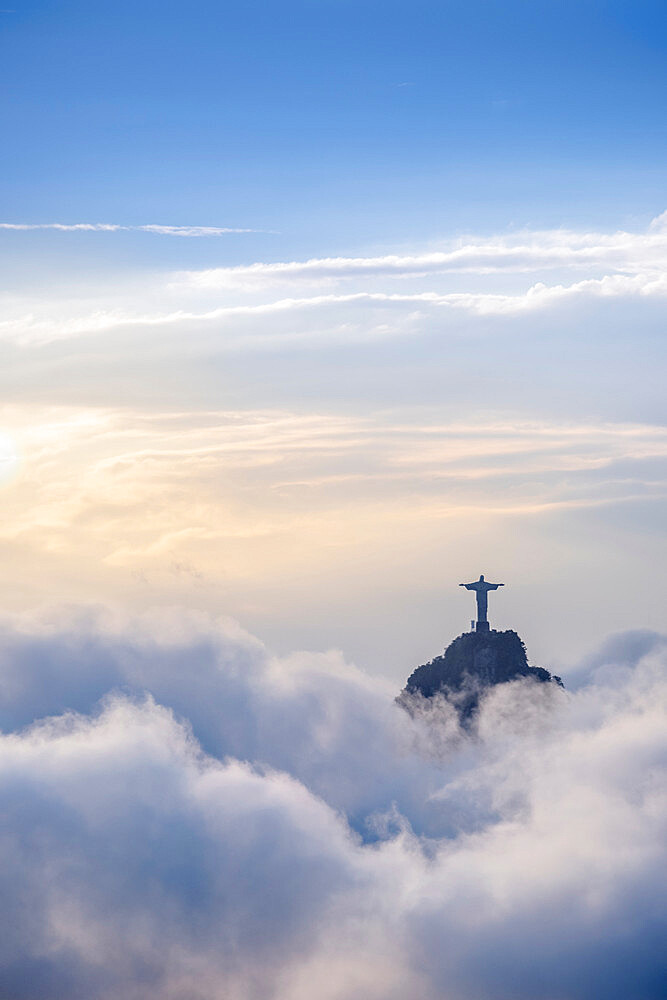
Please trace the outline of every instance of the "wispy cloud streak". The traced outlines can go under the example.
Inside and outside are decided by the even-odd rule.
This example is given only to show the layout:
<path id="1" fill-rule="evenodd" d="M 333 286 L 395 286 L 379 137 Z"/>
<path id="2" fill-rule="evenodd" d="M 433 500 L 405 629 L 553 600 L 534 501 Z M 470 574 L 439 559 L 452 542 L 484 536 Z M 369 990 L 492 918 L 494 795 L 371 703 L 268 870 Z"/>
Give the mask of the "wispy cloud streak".
<path id="1" fill-rule="evenodd" d="M 0 230 L 23 231 L 53 230 L 63 232 L 145 232 L 160 235 L 191 237 L 203 237 L 230 234 L 257 233 L 264 233 L 267 231 L 248 228 L 200 226 L 175 226 L 154 224 L 134 225 L 128 225 L 105 223 L 75 223 L 71 224 L 59 223 L 13 223 L 1 222 Z"/>
<path id="2" fill-rule="evenodd" d="M 481 422 L 424 423 L 423 414 L 382 414 L 364 419 L 314 413 L 302 414 L 276 410 L 164 413 L 55 408 L 44 411 L 6 409 L 7 424 L 15 427 L 16 449 L 22 457 L 21 476 L 5 487 L 5 518 L 0 537 L 38 549 L 44 545 L 67 556 L 84 550 L 95 553 L 94 562 L 131 568 L 149 565 L 159 569 L 174 558 L 194 560 L 214 574 L 221 559 L 231 573 L 230 554 L 238 539 L 264 539 L 268 547 L 306 538 L 315 549 L 335 532 L 372 522 L 374 532 L 412 523 L 417 513 L 423 525 L 458 519 L 461 523 L 632 503 L 637 500 L 661 502 L 667 494 L 667 430 L 661 426 L 622 424 L 561 424 L 510 419 Z"/>
<path id="3" fill-rule="evenodd" d="M 568 230 L 528 231 L 493 237 L 463 237 L 444 248 L 415 254 L 392 254 L 370 257 L 332 257 L 272 263 L 256 263 L 245 266 L 210 269 L 183 273 L 181 281 L 202 288 L 224 287 L 242 283 L 294 280 L 347 280 L 367 276 L 410 277 L 449 272 L 488 274 L 503 272 L 525 273 L 556 268 L 577 269 L 605 267 L 622 272 L 634 271 L 640 265 L 661 270 L 667 265 L 667 225 L 665 215 L 655 220 L 646 232 L 584 233 Z"/>
<path id="4" fill-rule="evenodd" d="M 578 233 L 557 230 L 487 238 L 470 238 L 459 246 L 411 255 L 311 259 L 159 274 L 139 291 L 130 281 L 86 301 L 74 297 L 62 302 L 8 300 L 0 326 L 0 338 L 27 346 L 130 327 L 156 328 L 192 324 L 202 326 L 202 336 L 213 323 L 233 328 L 232 346 L 255 345 L 267 338 L 276 343 L 307 335 L 312 344 L 330 341 L 336 328 L 343 340 L 404 336 L 427 324 L 435 311 L 451 318 L 438 324 L 442 333 L 456 324 L 456 314 L 483 319 L 522 317 L 613 300 L 632 303 L 663 300 L 667 295 L 667 227 L 663 216 L 643 233 Z M 169 235 L 200 236 L 246 231 L 205 227 L 125 226 L 82 224 L 69 227 L 54 223 L 51 228 L 101 230 L 135 229 Z M 294 325 L 278 324 L 278 318 L 294 315 Z M 253 326 L 236 327 L 235 320 L 254 320 Z M 40 228 L 3 223 L 4 228 Z M 317 325 L 305 316 L 317 313 Z M 320 326 L 330 331 L 322 337 Z"/>
<path id="5" fill-rule="evenodd" d="M 506 317 L 538 312 L 573 301 L 587 299 L 661 299 L 667 297 L 667 275 L 654 276 L 640 275 L 631 276 L 615 275 L 596 279 L 589 279 L 568 285 L 549 285 L 537 283 L 521 294 L 509 294 L 458 292 L 442 294 L 435 292 L 422 292 L 411 294 L 395 292 L 360 292 L 283 298 L 268 302 L 224 306 L 199 312 L 185 309 L 149 314 L 102 310 L 57 321 L 25 315 L 9 320 L 0 321 L 0 336 L 26 346 L 44 344 L 56 340 L 109 331 L 125 327 L 165 327 L 185 323 L 205 323 L 222 322 L 244 317 L 263 317 L 314 310 L 323 310 L 356 305 L 362 307 L 380 306 L 395 309 L 443 309 L 460 311 L 481 317 Z M 396 335 L 396 329 L 387 328 L 386 335 Z M 240 346 L 238 338 L 233 341 L 234 348 Z M 250 343 L 258 338 L 250 337 L 246 342 Z M 290 331 L 286 339 L 294 339 Z"/>

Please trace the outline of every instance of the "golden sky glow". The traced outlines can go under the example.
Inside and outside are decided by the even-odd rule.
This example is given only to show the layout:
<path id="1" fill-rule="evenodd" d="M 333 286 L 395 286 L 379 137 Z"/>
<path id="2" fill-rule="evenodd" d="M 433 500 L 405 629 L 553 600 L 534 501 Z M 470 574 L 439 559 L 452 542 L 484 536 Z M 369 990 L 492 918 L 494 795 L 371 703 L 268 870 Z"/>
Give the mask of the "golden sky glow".
<path id="1" fill-rule="evenodd" d="M 11 607 L 59 598 L 107 600 L 144 606 L 162 602 L 200 606 L 234 615 L 281 642 L 283 632 L 276 624 L 292 604 L 302 609 L 312 626 L 304 629 L 304 642 L 334 643 L 341 634 L 353 649 L 364 618 L 380 623 L 388 608 L 407 617 L 399 626 L 407 636 L 386 668 L 395 669 L 416 638 L 409 625 L 425 588 L 433 589 L 427 603 L 432 634 L 464 626 L 471 610 L 452 586 L 481 568 L 513 583 L 494 610 L 507 621 L 523 603 L 524 629 L 530 631 L 527 585 L 546 564 L 557 588 L 565 585 L 568 573 L 584 573 L 614 599 L 607 575 L 611 553 L 586 568 L 592 545 L 601 545 L 605 531 L 612 532 L 616 512 L 664 502 L 667 431 L 659 425 L 549 423 L 499 416 L 494 421 L 444 423 L 423 409 L 379 412 L 362 417 L 270 410 L 144 412 L 133 409 L 12 405 L 3 412 L 19 457 L 15 473 L 2 485 L 5 515 L 0 535 L 10 560 L 3 561 Z M 591 535 L 586 527 L 594 511 L 600 523 Z M 576 601 L 571 612 L 579 620 L 586 611 Z M 419 611 L 419 629 L 427 628 Z"/>

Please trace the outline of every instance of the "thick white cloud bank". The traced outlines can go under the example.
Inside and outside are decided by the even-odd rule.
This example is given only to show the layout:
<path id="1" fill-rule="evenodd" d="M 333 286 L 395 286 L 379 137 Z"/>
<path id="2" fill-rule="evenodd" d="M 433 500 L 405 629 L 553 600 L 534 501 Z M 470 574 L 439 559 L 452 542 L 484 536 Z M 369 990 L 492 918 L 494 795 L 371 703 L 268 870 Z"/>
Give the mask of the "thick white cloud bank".
<path id="1" fill-rule="evenodd" d="M 427 1000 L 589 1000 L 594 997 L 653 1000 L 664 995 L 665 888 L 667 640 L 652 633 L 624 634 L 582 665 L 566 692 L 529 684 L 505 685 L 486 699 L 476 735 L 463 735 L 444 706 L 414 721 L 394 704 L 392 687 L 365 675 L 335 654 L 298 654 L 279 661 L 233 624 L 176 612 L 122 623 L 106 613 L 81 612 L 54 626 L 25 618 L 4 620 L 0 635 L 2 926 L 0 941 L 0 995 L 15 1000 L 38 998 L 167 998 L 177 1000 L 416 998 Z"/>

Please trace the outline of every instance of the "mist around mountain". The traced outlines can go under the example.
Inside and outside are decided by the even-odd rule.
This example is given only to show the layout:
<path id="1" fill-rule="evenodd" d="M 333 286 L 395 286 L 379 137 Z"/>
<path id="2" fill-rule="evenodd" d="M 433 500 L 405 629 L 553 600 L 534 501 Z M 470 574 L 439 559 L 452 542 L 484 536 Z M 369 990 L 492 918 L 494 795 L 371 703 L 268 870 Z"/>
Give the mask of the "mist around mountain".
<path id="1" fill-rule="evenodd" d="M 411 674 L 398 702 L 410 711 L 415 711 L 416 700 L 442 697 L 455 707 L 462 721 L 469 723 L 478 711 L 480 700 L 494 686 L 525 678 L 537 684 L 550 683 L 563 687 L 561 678 L 544 668 L 529 666 L 525 644 L 514 630 L 499 631 L 488 630 L 464 633 L 450 643 L 443 654 L 416 668 Z"/>
<path id="2" fill-rule="evenodd" d="M 0 619 L 0 890 L 2 897 L 0 996 L 13 1000 L 354 1000 L 480 1000 L 662 1000 L 665 994 L 666 878 L 667 638 L 653 633 L 624 633 L 581 662 L 566 690 L 526 673 L 487 688 L 476 709 L 474 730 L 462 724 L 456 707 L 445 697 L 425 698 L 412 716 L 395 703 L 394 685 L 352 666 L 338 653 L 299 652 L 280 659 L 232 622 L 175 610 L 128 619 L 98 608 Z"/>

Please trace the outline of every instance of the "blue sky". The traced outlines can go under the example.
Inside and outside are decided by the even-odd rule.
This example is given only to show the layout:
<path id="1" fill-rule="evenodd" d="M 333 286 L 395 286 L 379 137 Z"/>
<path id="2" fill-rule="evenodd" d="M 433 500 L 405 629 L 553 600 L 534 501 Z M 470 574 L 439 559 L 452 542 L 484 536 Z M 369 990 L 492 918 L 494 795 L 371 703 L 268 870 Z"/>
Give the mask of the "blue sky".
<path id="1" fill-rule="evenodd" d="M 323 241 L 336 252 L 387 240 L 426 238 L 479 226 L 615 224 L 652 217 L 662 210 L 666 146 L 662 98 L 666 86 L 664 4 L 647 2 L 389 3 L 312 0 L 298 3 L 139 3 L 20 3 L 2 16 L 3 133 L 10 153 L 3 166 L 3 210 L 7 221 L 105 221 L 238 226 L 280 230 L 282 239 L 240 240 L 216 250 L 249 259 L 258 248 L 263 256 L 320 251 Z"/>
<path id="2" fill-rule="evenodd" d="M 4 402 L 0 457 L 6 513 L 0 539 L 10 604 L 23 610 L 58 597 L 148 608 L 166 604 L 229 614 L 280 650 L 338 647 L 361 665 L 399 679 L 469 622 L 470 607 L 455 585 L 482 572 L 506 581 L 496 623 L 518 627 L 535 659 L 555 668 L 619 627 L 660 628 L 667 573 L 667 452 L 664 321 L 667 280 L 664 11 L 658 3 L 313 3 L 18 4 L 0 15 L 4 153 L 0 219 L 0 385 Z"/>

